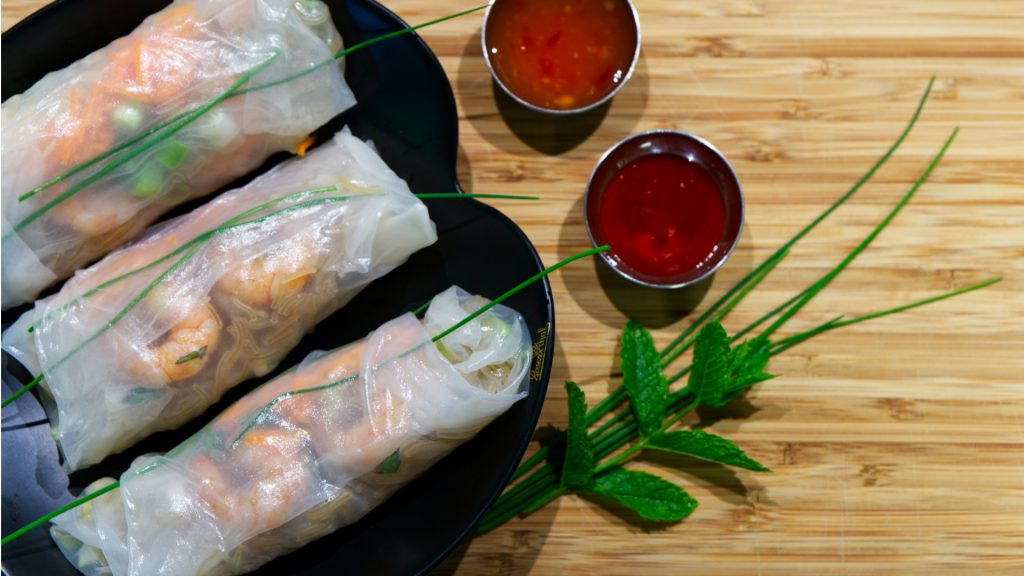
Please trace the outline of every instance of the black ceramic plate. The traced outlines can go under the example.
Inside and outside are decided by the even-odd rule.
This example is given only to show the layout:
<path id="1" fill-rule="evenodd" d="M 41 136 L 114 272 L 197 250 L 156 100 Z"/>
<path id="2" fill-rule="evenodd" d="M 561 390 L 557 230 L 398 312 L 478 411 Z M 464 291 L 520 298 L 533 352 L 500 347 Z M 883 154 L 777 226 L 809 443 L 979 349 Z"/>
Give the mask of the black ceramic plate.
<path id="1" fill-rule="evenodd" d="M 464 539 L 500 492 L 525 449 L 537 419 L 550 373 L 554 318 L 549 284 L 539 281 L 506 303 L 524 314 L 540 353 L 533 366 L 530 396 L 361 521 L 264 567 L 260 574 L 414 574 L 429 571 Z M 492 298 L 543 268 L 532 246 L 517 226 L 498 212 L 473 200 L 452 199 L 427 201 L 440 235 L 437 244 L 416 254 L 407 264 L 367 288 L 345 308 L 322 323 L 281 366 L 292 366 L 312 350 L 332 348 L 361 337 L 385 321 L 424 302 L 453 283 Z M 384 41 L 348 57 L 345 74 L 360 103 L 319 131 L 322 141 L 346 123 L 359 138 L 372 139 L 386 162 L 418 192 L 456 191 L 457 116 L 450 84 L 432 52 L 415 34 Z M 140 453 L 167 451 L 259 382 L 243 383 L 200 418 L 182 430 L 159 434 L 128 451 L 69 478 L 59 468 L 56 450 L 41 410 L 33 395 L 26 395 L 2 412 L 2 529 L 4 535 L 72 499 L 81 487 L 104 475 L 117 476 Z M 2 98 L 22 92 L 48 71 L 59 69 L 131 31 L 144 17 L 169 3 L 165 0 L 63 0 L 39 11 L 2 36 Z M 3 569 L 13 576 L 78 574 L 54 547 L 44 527 L 3 548 Z M 348 45 L 406 26 L 396 15 L 371 0 L 328 0 L 337 25 Z M 28 378 L 20 366 L 4 354 L 2 375 L 5 398 Z M 5 328 L 24 308 L 3 314 Z M 265 169 L 282 158 L 272 158 Z"/>

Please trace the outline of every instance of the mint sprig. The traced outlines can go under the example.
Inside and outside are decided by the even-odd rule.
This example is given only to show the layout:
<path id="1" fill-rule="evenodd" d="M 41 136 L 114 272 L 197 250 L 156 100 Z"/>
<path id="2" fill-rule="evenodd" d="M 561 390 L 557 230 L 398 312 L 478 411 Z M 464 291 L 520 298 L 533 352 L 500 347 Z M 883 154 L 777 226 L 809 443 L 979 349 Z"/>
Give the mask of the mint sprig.
<path id="1" fill-rule="evenodd" d="M 705 325 L 698 334 L 688 384 L 689 388 L 699 399 L 702 404 L 716 408 L 725 406 L 731 400 L 755 384 L 774 378 L 774 376 L 764 371 L 771 356 L 772 345 L 769 339 L 763 335 L 743 342 L 734 348 L 730 346 L 731 340 L 719 322 L 714 321 Z"/>
<path id="2" fill-rule="evenodd" d="M 633 380 L 640 371 L 639 355 L 623 346 L 623 382 L 585 415 L 586 424 L 596 427 L 587 434 L 595 462 L 593 485 L 613 474 L 630 471 L 621 466 L 631 458 L 642 456 L 645 449 L 682 454 L 756 471 L 766 468 L 725 438 L 694 430 L 668 430 L 699 406 L 722 407 L 754 385 L 774 377 L 766 371 L 769 359 L 812 337 L 839 328 L 901 312 L 980 289 L 1000 281 L 996 278 L 909 304 L 844 319 L 837 317 L 806 331 L 775 340 L 769 339 L 861 254 L 894 219 L 936 167 L 957 133 L 953 132 L 923 172 L 884 219 L 871 230 L 864 240 L 821 278 L 729 337 L 719 323 L 784 259 L 793 247 L 855 194 L 895 153 L 917 122 L 934 83 L 933 77 L 906 127 L 890 147 L 853 186 L 714 302 L 659 353 L 663 370 L 695 346 L 693 363 L 681 368 L 666 380 L 669 386 L 689 376 L 688 384 L 667 394 L 667 407 L 663 411 L 642 405 L 647 379 Z M 487 532 L 519 514 L 530 514 L 569 490 L 559 484 L 557 468 L 545 462 L 552 447 L 562 445 L 562 436 L 539 450 L 521 464 L 512 477 L 516 483 L 501 496 L 478 527 L 479 532 Z M 632 323 L 626 328 L 633 346 L 646 341 L 641 329 Z M 741 340 L 770 321 L 770 325 L 752 339 Z M 628 398 L 630 407 L 612 412 Z M 628 497 L 610 499 L 629 506 Z M 658 421 L 651 413 L 662 415 Z"/>
<path id="3" fill-rule="evenodd" d="M 586 407 L 585 394 L 575 382 L 567 381 L 565 387 L 568 394 L 569 422 L 566 434 L 566 450 L 559 492 L 568 491 L 603 497 L 631 509 L 643 518 L 654 521 L 671 522 L 682 520 L 696 508 L 697 502 L 680 487 L 653 474 L 629 470 L 616 465 L 602 468 L 600 474 L 595 470 L 593 448 L 587 434 L 585 421 Z M 636 337 L 639 343 L 650 335 L 639 325 L 632 324 L 628 329 L 631 337 Z M 624 347 L 621 355 L 633 354 Z"/>
<path id="4" fill-rule="evenodd" d="M 726 387 L 726 382 L 728 374 L 728 362 L 730 354 L 729 343 L 729 338 L 721 324 L 716 321 L 704 326 L 699 332 L 694 349 L 694 358 L 688 380 L 688 387 L 701 403 L 708 403 L 708 399 L 717 398 Z"/>
<path id="5" fill-rule="evenodd" d="M 694 430 L 681 430 L 663 433 L 650 438 L 646 444 L 647 448 L 679 455 L 684 455 L 699 459 L 758 472 L 769 472 L 768 468 L 750 457 L 733 442 L 723 437 L 696 429 Z"/>
<path id="6" fill-rule="evenodd" d="M 579 488 L 585 486 L 590 480 L 594 471 L 594 461 L 592 447 L 587 434 L 586 425 L 584 420 L 587 410 L 585 394 L 575 382 L 567 381 L 565 386 L 568 396 L 569 420 L 566 437 L 566 449 L 560 485 L 569 488 Z"/>
<path id="7" fill-rule="evenodd" d="M 689 516 L 698 506 L 698 502 L 687 493 L 684 489 L 655 475 L 640 471 L 629 470 L 619 467 L 614 467 L 591 482 L 584 492 L 609 499 L 630 509 L 645 519 L 660 522 L 677 522 Z"/>
<path id="8" fill-rule="evenodd" d="M 767 470 L 726 439 L 699 431 L 665 432 L 679 417 L 664 422 L 668 404 L 667 381 L 661 370 L 660 359 L 649 331 L 631 319 L 623 330 L 620 358 L 623 375 L 623 386 L 627 391 L 639 432 L 638 442 L 600 467 L 595 467 L 593 446 L 587 432 L 585 394 L 575 382 L 566 382 L 569 419 L 566 435 L 566 450 L 559 487 L 548 494 L 571 492 L 600 496 L 627 507 L 645 519 L 662 522 L 677 522 L 691 514 L 698 504 L 683 488 L 653 474 L 623 468 L 621 464 L 645 448 L 690 455 L 758 471 Z M 698 337 L 690 388 L 717 394 L 729 389 L 732 361 L 729 339 L 719 323 L 713 322 L 702 330 Z M 685 414 L 697 406 L 696 400 L 678 414 Z M 737 369 L 737 373 L 746 373 L 746 369 Z"/>
<path id="9" fill-rule="evenodd" d="M 623 376 L 623 385 L 629 396 L 632 409 L 639 425 L 641 436 L 646 437 L 654 433 L 664 419 L 668 393 L 667 382 L 660 365 L 660 356 L 654 344 L 651 334 L 636 321 L 629 320 L 621 335 L 620 363 Z"/>

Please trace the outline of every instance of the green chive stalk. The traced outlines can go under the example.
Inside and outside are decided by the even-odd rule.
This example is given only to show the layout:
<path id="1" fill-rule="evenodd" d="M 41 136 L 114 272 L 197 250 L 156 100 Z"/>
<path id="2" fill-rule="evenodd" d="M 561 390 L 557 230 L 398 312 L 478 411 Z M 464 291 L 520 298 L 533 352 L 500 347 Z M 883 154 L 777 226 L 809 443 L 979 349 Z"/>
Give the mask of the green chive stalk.
<path id="1" fill-rule="evenodd" d="M 610 246 L 604 245 L 571 256 L 535 274 L 486 304 L 431 339 L 431 343 L 436 343 L 448 335 L 462 327 L 539 280 L 544 278 L 559 269 L 573 262 L 608 250 Z M 65 505 L 22 527 L 0 540 L 0 545 L 5 545 L 52 519 L 119 487 L 121 482 L 115 481 L 89 494 L 81 497 Z M 356 374 L 345 379 L 314 387 L 290 392 L 271 400 L 267 407 L 292 394 L 309 393 L 324 390 L 343 384 L 354 379 Z M 139 474 L 150 471 L 159 461 L 139 471 Z"/>
<path id="2" fill-rule="evenodd" d="M 777 250 L 773 257 L 791 248 L 848 200 L 881 168 L 904 141 L 916 123 L 930 94 L 935 80 L 933 75 L 925 90 L 911 119 L 904 130 L 893 144 L 859 180 L 842 196 Z M 706 311 L 691 326 L 691 333 L 700 325 L 704 324 L 722 302 L 730 297 L 736 292 L 742 289 L 743 285 L 761 271 L 760 270 L 770 262 L 771 257 L 750 272 Z M 681 343 L 689 334 L 685 332 L 672 341 L 662 352 L 663 357 L 671 355 L 673 349 Z"/>
<path id="3" fill-rule="evenodd" d="M 310 189 L 292 193 L 265 202 L 222 222 L 219 226 L 198 235 L 192 239 L 168 253 L 145 265 L 135 268 L 102 283 L 78 296 L 73 300 L 65 304 L 56 311 L 49 312 L 28 328 L 28 332 L 33 332 L 36 324 L 40 324 L 56 313 L 62 312 L 76 303 L 122 281 L 154 268 L 195 245 L 206 241 L 224 231 L 230 230 L 239 222 L 266 209 L 289 200 L 296 199 L 304 196 L 336 191 L 336 186 L 329 186 Z"/>
<path id="4" fill-rule="evenodd" d="M 78 296 L 71 302 L 64 305 L 57 311 L 47 313 L 37 324 L 43 321 L 53 314 L 64 310 L 78 302 L 91 296 L 117 283 L 153 268 L 182 252 L 193 245 L 204 242 L 212 237 L 234 228 L 236 224 L 245 218 L 260 212 L 272 206 L 308 195 L 336 191 L 336 186 L 329 186 L 310 189 L 288 194 L 263 203 L 229 219 L 216 228 L 199 235 L 176 249 L 148 264 L 138 267 L 100 284 Z M 420 199 L 464 198 L 507 199 L 524 200 L 536 200 L 540 198 L 535 196 L 496 194 L 440 193 L 413 194 Z M 354 195 L 346 198 L 358 198 L 368 195 Z M 30 333 L 34 331 L 35 325 L 28 327 Z"/>
<path id="5" fill-rule="evenodd" d="M 59 368 L 74 356 L 116 325 L 147 297 L 157 286 L 169 278 L 173 273 L 181 268 L 213 237 L 236 228 L 257 225 L 282 214 L 334 201 L 348 200 L 347 196 L 314 199 L 292 205 L 257 219 L 221 226 L 201 235 L 198 242 L 187 243 L 172 253 L 172 255 L 185 251 L 184 255 L 165 270 L 147 285 L 108 321 L 48 367 L 52 371 Z M 0 408 L 5 407 L 36 386 L 44 379 L 42 371 L 38 376 L 14 393 L 0 404 Z"/>
<path id="6" fill-rule="evenodd" d="M 279 56 L 280 52 L 275 52 L 272 56 L 237 79 L 230 87 L 168 127 L 153 138 L 140 144 L 62 193 L 13 225 L 11 230 L 0 241 L 5 241 L 42 216 L 51 209 L 112 172 L 123 165 L 175 134 L 199 118 L 228 97 L 235 90 L 272 63 Z"/>
<path id="7" fill-rule="evenodd" d="M 565 488 L 560 487 L 555 468 L 547 464 L 525 489 L 507 492 L 487 514 L 477 529 L 478 533 L 488 532 L 520 514 L 529 514 L 541 508 L 565 492 Z M 631 442 L 636 442 L 630 448 L 618 454 L 612 461 L 600 464 L 598 473 L 621 463 L 641 452 L 644 447 L 642 441 L 638 443 L 639 431 L 631 410 L 627 408 L 617 413 L 610 421 L 616 423 L 590 435 L 595 461 L 599 461 L 612 455 Z M 771 351 L 769 356 L 774 357 L 818 334 L 831 330 L 902 312 L 985 288 L 999 282 L 1001 278 L 996 277 L 967 287 L 907 304 L 843 320 L 831 320 L 819 326 L 777 341 Z M 660 431 L 664 431 L 690 413 L 696 406 L 694 396 L 686 386 L 670 394 L 668 412 L 671 416 Z M 689 367 L 668 379 L 669 386 L 676 383 L 689 372 Z"/>
<path id="8" fill-rule="evenodd" d="M 753 270 L 746 275 L 717 300 L 665 348 L 661 352 L 663 368 L 684 353 L 695 341 L 697 330 L 714 317 L 720 319 L 726 314 L 718 314 L 718 309 L 728 302 L 732 303 L 725 313 L 740 302 L 750 291 L 744 287 L 756 278 L 762 277 L 783 259 L 791 248 L 851 198 L 888 160 L 897 150 L 915 126 L 928 99 L 935 80 L 932 76 L 907 125 L 892 145 L 850 189 L 836 200 L 802 229 Z M 588 411 L 585 420 L 588 428 L 614 408 L 627 399 L 626 392 L 621 386 Z M 550 446 L 544 446 L 517 467 L 510 481 L 515 481 L 546 460 L 550 452 Z M 740 331 L 735 337 L 742 337 L 805 296 L 810 288 L 797 294 Z M 499 499 L 495 507 L 521 490 L 521 483 L 514 486 Z M 554 441 L 551 446 L 560 446 L 564 440 L 564 433 Z"/>
<path id="9" fill-rule="evenodd" d="M 783 313 L 762 335 L 766 338 L 781 327 L 855 259 L 869 245 L 903 208 L 939 162 L 957 134 L 956 129 L 911 188 L 883 220 L 847 257 L 815 283 L 765 315 L 733 337 L 733 342 L 776 314 Z M 551 465 L 547 465 L 517 484 L 499 499 L 485 517 L 478 531 L 487 531 L 520 513 L 529 513 L 541 507 L 561 493 L 562 489 L 554 486 L 555 470 Z M 814 329 L 777 342 L 771 353 L 778 354 L 815 335 L 840 327 L 899 312 L 982 288 L 998 282 L 998 278 L 967 288 L 892 309 L 844 321 L 840 316 Z M 695 330 L 694 326 L 708 321 L 720 319 L 749 291 L 749 287 L 741 286 L 730 291 L 710 308 L 703 316 L 670 344 L 663 355 L 663 367 L 683 353 L 696 338 L 690 336 Z M 636 439 L 635 425 L 624 424 L 612 429 L 617 422 L 632 417 L 631 411 L 625 410 L 616 415 L 590 436 L 595 448 L 595 456 L 599 458 L 608 451 L 613 451 Z M 587 425 L 591 425 L 626 398 L 624 389 L 620 386 L 603 402 L 587 413 Z M 909 131 L 919 114 L 924 98 L 910 123 L 897 142 L 855 187 L 854 192 L 889 157 Z M 547 447 L 541 449 L 516 470 L 515 479 L 545 460 L 551 450 Z M 781 258 L 778 252 L 745 277 L 742 282 L 774 267 Z M 728 303 L 721 313 L 713 313 L 727 298 L 738 293 L 737 299 Z M 689 366 L 671 377 L 668 382 L 676 382 L 689 372 Z M 642 445 L 636 444 L 625 452 L 627 458 L 642 449 Z M 805 228 L 791 241 L 786 243 L 783 248 L 787 249 L 809 229 Z M 823 216 L 834 210 L 832 206 Z M 681 418 L 684 414 L 677 414 L 675 419 Z"/>
<path id="10" fill-rule="evenodd" d="M 55 370 L 119 322 L 147 296 L 157 286 L 194 256 L 203 245 L 218 236 L 236 229 L 259 225 L 279 216 L 320 205 L 368 197 L 370 195 L 355 195 L 333 196 L 300 202 L 252 220 L 243 221 L 248 217 L 286 201 L 337 190 L 334 185 L 290 193 L 255 206 L 227 220 L 220 225 L 197 236 L 163 256 L 145 265 L 128 271 L 87 291 L 56 311 L 48 313 L 28 328 L 29 332 L 54 314 L 119 282 L 153 268 L 186 251 L 186 255 L 152 281 L 146 287 L 109 321 L 71 350 L 48 367 L 50 371 Z M 498 194 L 429 193 L 415 195 L 421 199 L 466 198 L 527 199 L 533 200 L 538 198 L 533 196 Z M 41 373 L 1 403 L 0 408 L 6 407 L 40 383 L 45 375 Z"/>
<path id="11" fill-rule="evenodd" d="M 382 41 L 409 34 L 417 30 L 486 9 L 487 5 L 482 5 L 417 25 L 405 28 L 363 41 L 341 50 L 328 59 L 302 71 L 281 79 L 246 88 L 241 88 L 281 54 L 277 51 L 269 58 L 244 74 L 226 89 L 202 105 L 185 111 L 158 123 L 149 129 L 102 153 L 73 167 L 65 172 L 19 196 L 20 203 L 92 166 L 111 158 L 132 147 L 140 145 L 114 160 L 15 224 L 12 228 L 0 241 L 5 242 L 14 234 L 20 231 L 54 207 L 89 186 L 147 150 L 159 144 L 204 115 L 223 101 L 251 92 L 262 90 L 287 83 L 312 73 L 319 69 L 353 53 Z"/>

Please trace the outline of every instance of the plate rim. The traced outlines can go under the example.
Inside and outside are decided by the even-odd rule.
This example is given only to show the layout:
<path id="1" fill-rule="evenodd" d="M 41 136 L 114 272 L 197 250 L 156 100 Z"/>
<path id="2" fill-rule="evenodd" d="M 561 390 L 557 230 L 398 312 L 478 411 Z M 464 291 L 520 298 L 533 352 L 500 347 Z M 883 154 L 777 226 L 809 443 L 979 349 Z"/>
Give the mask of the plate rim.
<path id="1" fill-rule="evenodd" d="M 504 491 L 532 441 L 535 429 L 545 402 L 553 365 L 557 330 L 554 297 L 549 277 L 545 276 L 540 281 L 545 302 L 543 307 L 548 323 L 548 343 L 544 350 L 540 379 L 530 384 L 536 388 L 536 397 L 528 414 L 529 425 L 519 444 L 514 458 L 509 458 L 505 471 L 497 478 L 496 487 L 488 501 L 474 514 L 472 519 L 447 546 L 433 554 L 433 558 L 415 573 L 420 575 L 429 573 L 450 555 L 469 538 L 484 516 Z M 452 160 L 445 168 L 456 192 L 465 193 L 458 179 L 459 117 L 453 88 L 449 77 L 437 56 L 416 29 L 408 34 L 426 54 L 436 73 L 445 79 L 445 101 L 452 119 L 451 131 L 454 136 L 449 152 Z M 53 0 L 24 17 L 0 35 L 4 41 L 23 34 L 26 28 L 39 25 L 40 21 L 75 3 L 88 2 L 93 0 Z M 509 228 L 525 248 L 538 271 L 544 270 L 545 266 L 536 248 L 519 225 L 498 209 L 472 198 L 462 200 L 480 205 Z M 408 23 L 389 8 L 377 0 L 346 0 L 365 4 L 402 26 L 409 27 Z M 4 574 L 12 574 L 4 562 L 0 561 Z M 45 70 L 44 76 L 55 70 Z"/>

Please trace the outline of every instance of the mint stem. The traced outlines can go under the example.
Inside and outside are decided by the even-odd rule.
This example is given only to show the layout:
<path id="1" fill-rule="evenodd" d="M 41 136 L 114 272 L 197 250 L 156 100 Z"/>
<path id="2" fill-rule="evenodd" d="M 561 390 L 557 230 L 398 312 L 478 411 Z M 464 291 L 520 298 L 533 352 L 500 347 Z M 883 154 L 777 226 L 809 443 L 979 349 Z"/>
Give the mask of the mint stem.
<path id="1" fill-rule="evenodd" d="M 537 498 L 537 500 L 525 509 L 522 513 L 529 514 L 535 512 L 551 501 L 565 493 L 565 488 L 559 486 L 555 486 Z"/>

